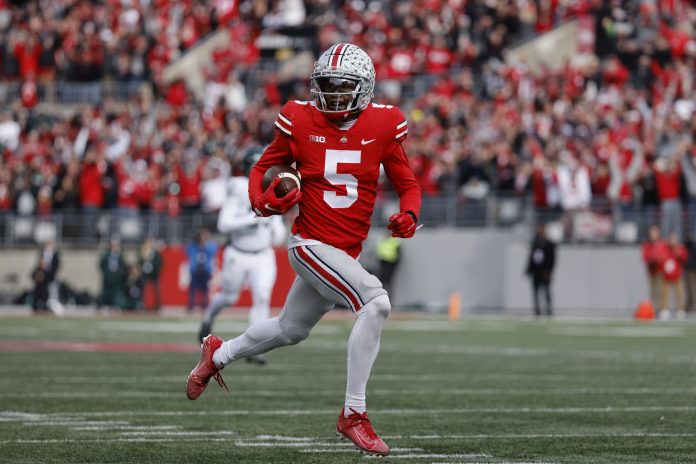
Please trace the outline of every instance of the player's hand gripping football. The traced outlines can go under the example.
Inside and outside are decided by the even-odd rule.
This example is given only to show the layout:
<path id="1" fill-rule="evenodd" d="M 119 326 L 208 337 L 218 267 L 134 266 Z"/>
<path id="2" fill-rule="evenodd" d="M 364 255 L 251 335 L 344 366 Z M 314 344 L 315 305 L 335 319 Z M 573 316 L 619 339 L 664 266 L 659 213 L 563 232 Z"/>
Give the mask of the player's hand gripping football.
<path id="1" fill-rule="evenodd" d="M 391 236 L 399 238 L 409 238 L 413 236 L 418 228 L 416 225 L 416 215 L 410 211 L 405 212 L 401 212 L 393 215 L 389 218 L 389 222 L 387 228 L 392 232 Z"/>
<path id="2" fill-rule="evenodd" d="M 267 217 L 273 215 L 279 215 L 284 214 L 288 211 L 301 200 L 302 194 L 299 189 L 295 188 L 285 195 L 281 197 L 277 197 L 275 191 L 276 186 L 281 182 L 281 178 L 275 178 L 261 196 L 257 197 L 254 201 L 253 206 L 254 210 L 258 216 Z"/>

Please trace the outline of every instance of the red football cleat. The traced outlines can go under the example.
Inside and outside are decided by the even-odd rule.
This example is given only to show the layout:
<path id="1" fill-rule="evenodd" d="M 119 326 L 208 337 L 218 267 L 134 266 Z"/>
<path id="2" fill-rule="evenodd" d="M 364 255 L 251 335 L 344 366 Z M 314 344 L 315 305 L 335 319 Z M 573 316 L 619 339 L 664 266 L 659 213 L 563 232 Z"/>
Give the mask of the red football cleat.
<path id="1" fill-rule="evenodd" d="M 352 414 L 348 417 L 344 417 L 344 409 L 342 409 L 338 419 L 336 427 L 337 435 L 342 438 L 344 437 L 350 439 L 361 451 L 377 455 L 385 456 L 389 454 L 390 448 L 384 442 L 375 432 L 369 420 L 366 412 L 361 414 L 352 409 Z"/>
<path id="2" fill-rule="evenodd" d="M 220 374 L 219 370 L 213 361 L 213 353 L 222 345 L 223 341 L 218 337 L 213 335 L 209 335 L 203 339 L 201 358 L 196 367 L 192 370 L 187 379 L 186 390 L 188 399 L 193 400 L 197 399 L 204 391 L 210 379 L 213 378 L 217 381 L 219 385 L 229 391 Z"/>

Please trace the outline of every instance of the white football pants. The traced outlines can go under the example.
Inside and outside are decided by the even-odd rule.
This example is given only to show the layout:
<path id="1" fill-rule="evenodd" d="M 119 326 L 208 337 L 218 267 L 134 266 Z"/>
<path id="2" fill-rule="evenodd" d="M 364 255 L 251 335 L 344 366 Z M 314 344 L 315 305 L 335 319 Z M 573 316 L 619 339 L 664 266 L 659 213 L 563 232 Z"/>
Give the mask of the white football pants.
<path id="1" fill-rule="evenodd" d="M 267 318 L 270 313 L 270 302 L 271 294 L 276 278 L 277 269 L 274 250 L 269 247 L 257 253 L 248 253 L 240 251 L 229 245 L 225 249 L 223 254 L 222 275 L 222 290 L 215 294 L 210 305 L 207 309 L 204 318 L 204 325 L 211 328 L 213 320 L 222 309 L 236 303 L 245 283 L 249 286 L 252 296 L 252 305 L 249 315 L 249 321 L 250 325 Z"/>
<path id="2" fill-rule="evenodd" d="M 387 294 L 378 278 L 366 271 L 359 262 L 337 248 L 324 244 L 295 247 L 289 250 L 290 263 L 298 275 L 291 288 L 282 311 L 278 317 L 263 320 L 252 325 L 240 336 L 224 343 L 214 354 L 214 360 L 219 368 L 238 359 L 261 354 L 281 346 L 296 344 L 308 337 L 310 331 L 335 304 L 339 303 L 352 308 L 357 318 L 348 341 L 346 411 L 351 408 L 359 412 L 366 411 L 365 392 L 372 366 L 378 353 L 381 333 L 391 308 Z"/>

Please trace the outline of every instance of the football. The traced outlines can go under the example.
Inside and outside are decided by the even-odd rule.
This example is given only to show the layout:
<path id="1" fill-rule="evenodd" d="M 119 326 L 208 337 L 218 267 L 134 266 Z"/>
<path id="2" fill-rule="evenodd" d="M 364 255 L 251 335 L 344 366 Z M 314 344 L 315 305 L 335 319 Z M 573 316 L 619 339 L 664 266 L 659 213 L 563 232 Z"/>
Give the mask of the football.
<path id="1" fill-rule="evenodd" d="M 301 187 L 301 176 L 298 171 L 291 166 L 286 164 L 284 164 L 271 166 L 265 173 L 262 182 L 262 189 L 266 190 L 276 177 L 280 178 L 280 182 L 275 188 L 276 196 L 280 198 L 288 194 L 293 189 L 297 187 L 298 191 Z"/>

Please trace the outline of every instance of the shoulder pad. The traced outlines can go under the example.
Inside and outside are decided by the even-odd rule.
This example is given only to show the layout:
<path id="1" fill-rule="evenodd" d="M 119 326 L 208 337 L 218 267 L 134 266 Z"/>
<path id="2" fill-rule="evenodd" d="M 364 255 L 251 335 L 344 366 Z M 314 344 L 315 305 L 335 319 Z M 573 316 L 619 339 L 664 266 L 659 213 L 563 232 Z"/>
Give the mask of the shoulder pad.
<path id="1" fill-rule="evenodd" d="M 293 127 L 293 122 L 300 106 L 305 106 L 310 102 L 295 100 L 288 102 L 282 107 L 277 116 L 275 123 L 276 128 L 289 137 L 292 137 Z"/>
<path id="2" fill-rule="evenodd" d="M 376 109 L 385 111 L 386 112 L 384 120 L 390 122 L 386 123 L 388 128 L 394 131 L 394 139 L 399 142 L 405 141 L 408 131 L 408 125 L 406 117 L 401 110 L 397 107 L 390 105 L 374 104 L 373 102 L 372 107 Z"/>

